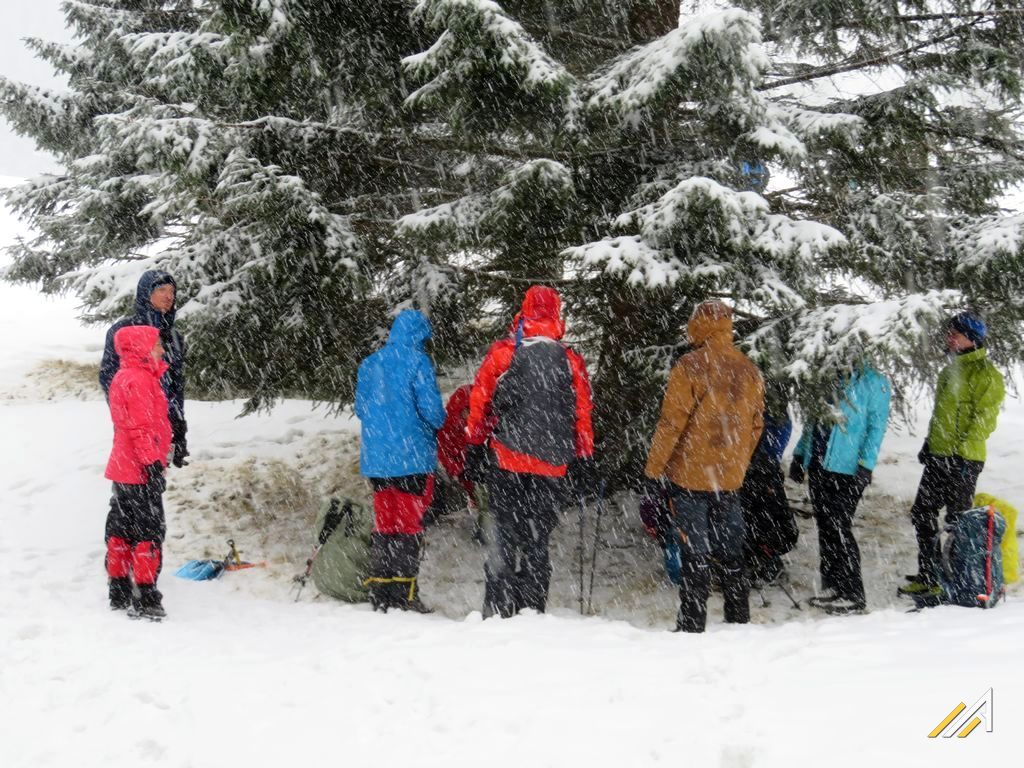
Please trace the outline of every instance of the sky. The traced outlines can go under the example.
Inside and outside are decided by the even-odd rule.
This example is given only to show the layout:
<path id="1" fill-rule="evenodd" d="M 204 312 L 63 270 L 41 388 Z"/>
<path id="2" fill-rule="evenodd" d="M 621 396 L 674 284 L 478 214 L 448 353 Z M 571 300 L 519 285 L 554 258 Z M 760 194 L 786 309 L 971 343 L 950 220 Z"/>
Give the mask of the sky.
<path id="1" fill-rule="evenodd" d="M 42 86 L 63 87 L 48 64 L 36 59 L 22 41 L 26 36 L 58 41 L 69 41 L 71 36 L 64 26 L 64 17 L 60 9 L 60 0 L 0 0 L 3 22 L 0 26 L 0 74 L 13 80 Z M 0 176 L 27 177 L 58 170 L 56 162 L 52 156 L 36 150 L 33 141 L 16 135 L 7 122 L 0 117 Z"/>

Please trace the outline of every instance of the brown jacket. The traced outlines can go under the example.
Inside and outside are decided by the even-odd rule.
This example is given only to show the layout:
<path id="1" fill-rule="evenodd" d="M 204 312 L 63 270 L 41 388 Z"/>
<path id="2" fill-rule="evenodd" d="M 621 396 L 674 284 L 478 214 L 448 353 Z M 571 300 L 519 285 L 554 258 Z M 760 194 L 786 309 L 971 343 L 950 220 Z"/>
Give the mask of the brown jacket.
<path id="1" fill-rule="evenodd" d="M 677 486 L 693 491 L 737 491 L 741 486 L 749 463 L 763 428 L 764 388 L 762 377 L 754 364 L 733 345 L 731 310 L 720 302 L 708 302 L 698 306 L 688 325 L 689 336 L 696 349 L 680 358 L 670 374 L 659 420 L 651 445 L 645 472 L 652 480 L 665 476 Z"/>

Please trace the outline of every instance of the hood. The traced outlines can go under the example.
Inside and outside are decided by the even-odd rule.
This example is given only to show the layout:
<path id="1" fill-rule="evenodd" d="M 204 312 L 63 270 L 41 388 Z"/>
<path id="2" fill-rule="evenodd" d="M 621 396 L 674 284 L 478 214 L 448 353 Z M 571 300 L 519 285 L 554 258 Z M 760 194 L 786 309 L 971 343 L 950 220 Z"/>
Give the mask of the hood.
<path id="1" fill-rule="evenodd" d="M 175 316 L 175 308 L 166 314 L 158 312 L 150 303 L 150 297 L 153 291 L 160 286 L 169 284 L 175 287 L 177 293 L 177 286 L 173 277 L 167 272 L 160 270 L 150 270 L 143 273 L 137 285 L 135 303 L 135 315 L 147 324 L 156 328 L 165 329 L 173 327 Z"/>
<path id="2" fill-rule="evenodd" d="M 429 320 L 418 310 L 406 309 L 399 313 L 392 325 L 389 336 L 388 344 L 415 348 L 422 350 L 425 342 L 432 337 L 432 330 Z"/>
<path id="3" fill-rule="evenodd" d="M 557 291 L 547 286 L 533 286 L 527 290 L 520 311 L 513 320 L 512 329 L 517 335 L 521 328 L 523 336 L 543 336 L 555 339 L 561 339 L 565 331 L 565 324 L 561 317 L 561 299 Z"/>
<path id="4" fill-rule="evenodd" d="M 160 337 L 159 329 L 146 325 L 123 327 L 114 334 L 114 348 L 120 359 L 120 366 L 124 368 L 145 368 L 161 375 L 167 367 L 166 363 L 154 360 L 150 353 Z"/>
<path id="5" fill-rule="evenodd" d="M 702 302 L 694 309 L 687 326 L 688 335 L 693 347 L 700 347 L 711 340 L 721 341 L 732 345 L 733 324 L 731 308 L 723 302 L 716 300 Z"/>

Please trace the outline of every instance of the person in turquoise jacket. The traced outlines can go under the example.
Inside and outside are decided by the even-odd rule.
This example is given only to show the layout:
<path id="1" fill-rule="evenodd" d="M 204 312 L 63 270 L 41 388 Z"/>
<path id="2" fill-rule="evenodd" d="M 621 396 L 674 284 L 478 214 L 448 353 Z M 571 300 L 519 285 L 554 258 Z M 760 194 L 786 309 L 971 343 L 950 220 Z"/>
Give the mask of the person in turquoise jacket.
<path id="1" fill-rule="evenodd" d="M 983 320 L 973 312 L 961 312 L 946 322 L 946 346 L 953 359 L 939 376 L 936 388 L 935 403 L 926 441 L 918 457 L 924 469 L 911 514 L 918 541 L 918 573 L 907 577 L 910 583 L 899 588 L 900 594 L 928 598 L 939 598 L 940 534 L 938 515 L 942 508 L 946 508 L 946 522 L 953 524 L 959 513 L 972 507 L 976 486 L 986 458 L 986 441 L 994 430 L 1005 391 L 1003 377 L 987 357 L 986 342 L 987 328 Z"/>
<path id="2" fill-rule="evenodd" d="M 819 535 L 820 565 L 823 593 L 811 599 L 811 604 L 831 613 L 862 612 L 866 607 L 859 550 L 852 528 L 854 514 L 865 489 L 870 482 L 888 422 L 892 388 L 887 377 L 865 364 L 837 382 L 835 405 L 840 415 L 834 425 L 811 423 L 806 425 L 794 453 L 789 475 L 795 482 L 802 483 L 806 474 Z"/>

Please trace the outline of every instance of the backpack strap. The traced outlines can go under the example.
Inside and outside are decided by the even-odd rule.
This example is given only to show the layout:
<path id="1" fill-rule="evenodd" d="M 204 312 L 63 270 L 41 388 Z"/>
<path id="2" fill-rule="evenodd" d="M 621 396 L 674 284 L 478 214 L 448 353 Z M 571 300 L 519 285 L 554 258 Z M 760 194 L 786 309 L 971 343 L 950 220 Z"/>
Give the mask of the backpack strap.
<path id="1" fill-rule="evenodd" d="M 995 511 L 994 506 L 989 505 L 987 509 L 988 521 L 988 533 L 986 545 L 986 591 L 987 599 L 991 597 L 993 589 L 992 580 L 992 560 L 994 536 L 994 523 Z"/>

